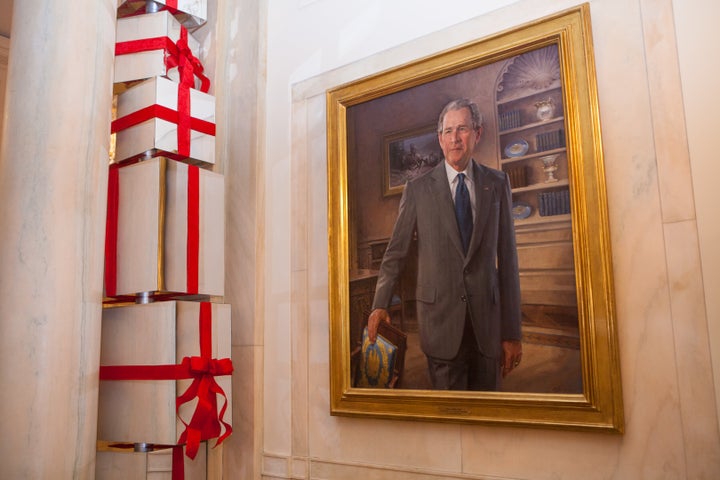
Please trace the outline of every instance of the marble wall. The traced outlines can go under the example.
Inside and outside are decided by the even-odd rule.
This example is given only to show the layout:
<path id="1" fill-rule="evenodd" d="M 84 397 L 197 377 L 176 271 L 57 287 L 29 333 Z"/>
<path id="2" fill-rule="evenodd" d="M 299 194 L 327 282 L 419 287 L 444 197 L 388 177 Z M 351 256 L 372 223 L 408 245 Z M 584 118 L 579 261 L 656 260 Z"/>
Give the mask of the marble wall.
<path id="1" fill-rule="evenodd" d="M 4 36 L 0 35 L 0 112 L 4 112 L 4 108 L 6 93 L 7 73 L 9 53 L 9 38 Z M 0 114 L 0 142 L 2 142 L 2 136 L 4 120 L 4 115 Z"/>
<path id="2" fill-rule="evenodd" d="M 3 397 L 0 407 L 0 431 L 5 439 L 0 458 L 0 478 L 90 478 L 94 472 L 103 258 L 107 188 L 107 166 L 111 104 L 114 7 L 112 0 L 83 0 L 73 5 L 84 14 L 80 17 L 54 1 L 23 2 L 13 6 L 13 33 L 8 56 L 7 81 L 0 82 L 6 93 L 3 111 L 3 135 L 0 155 L 0 375 Z"/>
<path id="3" fill-rule="evenodd" d="M 286 191 L 266 193 L 265 291 L 262 477 L 267 478 L 355 479 L 526 478 L 713 478 L 720 474 L 720 445 L 696 215 L 671 0 L 595 0 L 590 2 L 604 149 L 626 423 L 624 436 L 580 432 L 333 417 L 329 416 L 327 207 L 325 125 L 325 89 L 527 22 L 575 5 L 567 0 L 536 2 L 524 0 L 446 28 L 430 30 L 424 36 L 293 84 L 288 144 L 268 142 L 264 189 L 272 187 L 274 178 L 288 179 Z M 276 98 L 268 104 L 267 131 L 283 132 L 278 122 Z"/>
<path id="4" fill-rule="evenodd" d="M 209 478 L 322 479 L 571 478 L 717 478 L 720 474 L 718 411 L 711 357 L 720 365 L 720 300 L 709 294 L 720 281 L 715 205 L 719 199 L 713 180 L 718 177 L 712 116 L 720 107 L 715 89 L 719 61 L 695 54 L 718 40 L 700 38 L 696 32 L 719 13 L 715 0 L 590 0 L 602 123 L 627 433 L 621 436 L 565 431 L 330 417 L 329 410 L 327 195 L 325 128 L 325 91 L 331 87 L 495 33 L 575 5 L 574 0 L 530 0 L 458 1 L 452 12 L 426 0 L 339 2 L 335 0 L 210 1 L 212 28 L 199 32 L 218 103 L 218 165 L 227 180 L 226 301 L 233 306 L 234 436 L 211 454 Z M 67 272 L 73 272 L 73 293 L 94 290 L 75 303 L 80 311 L 62 316 L 82 325 L 57 324 L 55 331 L 38 338 L 59 347 L 51 369 L 43 367 L 46 391 L 65 399 L 67 416 L 38 403 L 35 411 L 51 419 L 41 427 L 5 425 L 9 438 L 26 428 L 43 441 L 10 444 L 26 456 L 4 464 L 9 472 L 34 467 L 58 473 L 62 463 L 70 478 L 92 471 L 93 383 L 86 385 L 87 399 L 58 395 L 58 378 L 80 373 L 93 380 L 96 351 L 89 348 L 80 366 L 67 361 L 68 352 L 81 353 L 79 329 L 94 334 L 99 314 L 100 256 L 104 181 L 96 160 L 107 153 L 105 129 L 94 128 L 91 135 L 67 131 L 57 112 L 26 108 L 28 99 L 46 107 L 45 98 L 64 98 L 69 118 L 77 119 L 79 108 L 90 117 L 80 123 L 92 126 L 109 124 L 109 110 L 93 100 L 90 87 L 71 92 L 80 100 L 72 102 L 47 86 L 78 83 L 72 69 L 52 67 L 53 78 L 14 104 L 21 120 L 45 133 L 62 151 L 15 139 L 13 155 L 2 159 L 3 201 L 10 213 L 26 223 L 33 220 L 10 193 L 24 187 L 10 176 L 18 162 L 42 162 L 56 171 L 58 191 L 77 203 L 52 231 L 37 229 L 30 238 L 51 243 L 61 268 L 51 268 L 57 285 L 68 283 Z M 62 65 L 93 67 L 81 71 L 94 88 L 110 83 L 111 29 L 90 30 L 92 25 L 110 24 L 113 5 L 104 1 L 96 22 L 84 23 L 105 59 L 74 56 Z M 7 276 L 2 318 L 27 318 L 27 312 L 17 312 L 19 293 L 43 289 L 44 273 L 26 280 L 28 265 L 18 263 Z M 84 433 L 66 441 L 63 419 L 78 416 Z M 69 175 L 52 160 L 74 158 L 74 152 L 85 152 Z M 8 225 L 3 224 L 3 253 L 13 262 Z M 73 39 L 67 25 L 56 22 L 55 38 Z M 7 42 L 0 38 L 0 90 L 5 90 L 2 68 Z M 68 262 L 60 240 L 79 245 Z M 68 296 L 61 301 L 43 304 L 55 315 Z M 43 448 L 57 456 L 34 462 Z M 80 272 L 72 260 L 90 258 Z M 94 11 L 97 2 L 85 2 L 84 12 Z M 37 204 L 44 189 L 27 198 Z M 81 453 L 57 449 L 58 442 Z M 410 7 L 418 19 L 406 22 Z M 94 41 L 76 41 L 78 45 L 97 46 Z M 26 7 L 24 18 L 38 18 Z M 3 345 L 17 345 L 8 335 Z M 36 56 L 43 49 L 26 48 Z M 52 126 L 37 126 L 51 118 Z"/>

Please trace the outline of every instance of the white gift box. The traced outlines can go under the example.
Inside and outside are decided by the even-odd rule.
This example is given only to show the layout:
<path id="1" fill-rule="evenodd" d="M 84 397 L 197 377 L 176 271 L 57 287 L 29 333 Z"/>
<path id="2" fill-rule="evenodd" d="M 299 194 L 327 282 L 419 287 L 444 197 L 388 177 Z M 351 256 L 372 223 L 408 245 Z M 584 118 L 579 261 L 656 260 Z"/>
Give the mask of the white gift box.
<path id="1" fill-rule="evenodd" d="M 101 372 L 98 406 L 98 441 L 136 444 L 177 445 L 185 426 L 181 420 L 190 423 L 198 403 L 197 398 L 182 405 L 179 411 L 180 418 L 176 415 L 176 399 L 186 391 L 194 380 L 103 380 L 103 368 L 107 366 L 165 366 L 180 365 L 185 357 L 197 357 L 201 355 L 200 336 L 200 302 L 164 301 L 154 303 L 112 307 L 103 309 L 100 358 Z M 212 359 L 229 359 L 231 355 L 231 320 L 230 305 L 211 303 L 211 331 L 208 337 Z M 227 408 L 221 421 L 231 425 L 231 375 L 214 376 L 215 382 L 222 388 L 227 399 Z M 216 394 L 218 415 L 225 401 L 221 394 Z"/>
<path id="2" fill-rule="evenodd" d="M 111 445 L 100 449 L 96 453 L 96 459 L 95 480 L 171 480 L 173 471 L 172 448 L 164 448 L 147 452 L 135 452 L 130 449 L 115 448 Z M 184 455 L 184 473 L 186 479 L 207 479 L 207 446 L 202 444 L 196 458 L 192 460 Z"/>
<path id="3" fill-rule="evenodd" d="M 224 178 L 221 174 L 161 157 L 125 166 L 111 166 L 109 192 L 116 184 L 117 204 L 109 197 L 108 202 L 105 274 L 105 293 L 107 297 L 136 296 L 140 294 L 169 292 L 183 294 L 220 296 L 224 294 L 224 236 L 225 231 Z"/>
<path id="4" fill-rule="evenodd" d="M 112 129 L 116 134 L 115 159 L 118 163 L 139 158 L 161 155 L 180 160 L 197 161 L 206 164 L 215 164 L 215 97 L 195 89 L 184 89 L 189 98 L 189 107 L 185 104 L 179 104 L 180 85 L 164 77 L 153 77 L 131 87 L 119 95 L 117 101 L 117 119 L 113 123 Z M 183 138 L 187 142 L 183 148 Z"/>
<path id="5" fill-rule="evenodd" d="M 155 0 L 158 9 L 167 9 L 184 25 L 188 28 L 195 28 L 205 23 L 207 19 L 207 0 Z M 130 15 L 135 15 L 146 11 L 146 0 L 118 0 L 118 19 Z"/>
<path id="6" fill-rule="evenodd" d="M 161 11 L 156 13 L 140 15 L 118 19 L 116 30 L 116 55 L 114 61 L 114 83 L 121 83 L 142 80 L 157 76 L 165 76 L 176 82 L 180 82 L 178 67 L 168 68 L 168 62 L 174 58 L 177 64 L 178 49 L 177 44 L 184 36 L 190 51 L 194 57 L 198 58 L 200 53 L 200 44 L 186 29 L 183 33 L 183 28 L 176 18 L 166 11 Z M 200 79 L 195 79 L 194 88 L 200 88 Z M 121 53 L 127 51 L 133 53 Z"/>

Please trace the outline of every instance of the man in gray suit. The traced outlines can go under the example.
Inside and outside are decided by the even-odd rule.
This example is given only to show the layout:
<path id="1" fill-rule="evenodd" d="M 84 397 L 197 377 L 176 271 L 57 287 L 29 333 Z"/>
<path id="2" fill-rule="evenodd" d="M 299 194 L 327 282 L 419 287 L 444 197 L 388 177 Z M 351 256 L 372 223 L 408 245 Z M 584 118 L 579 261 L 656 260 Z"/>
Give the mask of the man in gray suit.
<path id="1" fill-rule="evenodd" d="M 417 235 L 418 263 L 416 294 L 420 342 L 427 359 L 430 378 L 434 389 L 467 390 L 498 390 L 501 378 L 519 365 L 522 355 L 520 324 L 520 294 L 510 186 L 506 173 L 481 165 L 471 158 L 483 132 L 482 119 L 476 104 L 463 99 L 450 102 L 441 112 L 438 124 L 438 137 L 445 159 L 431 171 L 407 183 L 400 204 L 399 214 L 379 271 L 372 311 L 368 320 L 369 341 L 375 342 L 379 322 L 390 322 L 388 308 L 395 285 L 403 269 L 414 234 Z"/>

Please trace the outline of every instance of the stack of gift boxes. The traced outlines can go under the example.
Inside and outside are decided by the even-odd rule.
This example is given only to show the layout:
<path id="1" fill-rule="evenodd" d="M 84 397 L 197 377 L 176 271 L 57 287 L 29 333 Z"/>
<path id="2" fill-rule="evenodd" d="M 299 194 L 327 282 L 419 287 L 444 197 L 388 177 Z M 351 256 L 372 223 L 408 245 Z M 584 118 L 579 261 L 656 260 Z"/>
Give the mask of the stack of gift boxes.
<path id="1" fill-rule="evenodd" d="M 105 268 L 105 304 L 102 319 L 100 382 L 98 413 L 98 439 L 103 451 L 98 452 L 97 478 L 147 478 L 157 458 L 171 458 L 172 478 L 182 478 L 184 469 L 204 470 L 207 440 L 223 441 L 231 432 L 230 306 L 211 300 L 224 295 L 224 176 L 212 171 L 215 153 L 215 98 L 207 93 L 210 85 L 199 60 L 200 46 L 189 31 L 206 21 L 206 0 L 118 1 L 115 67 L 116 116 L 111 129 L 116 136 L 115 158 L 109 170 Z"/>

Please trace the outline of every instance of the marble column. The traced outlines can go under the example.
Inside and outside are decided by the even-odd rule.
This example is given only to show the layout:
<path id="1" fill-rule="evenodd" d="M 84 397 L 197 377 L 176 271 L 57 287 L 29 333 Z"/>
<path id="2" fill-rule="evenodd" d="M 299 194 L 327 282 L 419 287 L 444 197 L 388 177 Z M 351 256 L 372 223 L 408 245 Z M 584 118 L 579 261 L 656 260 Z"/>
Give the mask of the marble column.
<path id="1" fill-rule="evenodd" d="M 94 479 L 104 235 L 116 0 L 25 0 L 14 2 L 8 71 L 3 144 L 0 153 L 0 386 L 3 395 L 0 404 L 0 479 Z"/>

